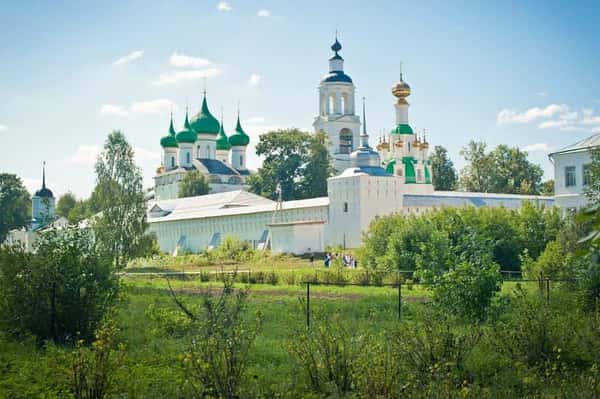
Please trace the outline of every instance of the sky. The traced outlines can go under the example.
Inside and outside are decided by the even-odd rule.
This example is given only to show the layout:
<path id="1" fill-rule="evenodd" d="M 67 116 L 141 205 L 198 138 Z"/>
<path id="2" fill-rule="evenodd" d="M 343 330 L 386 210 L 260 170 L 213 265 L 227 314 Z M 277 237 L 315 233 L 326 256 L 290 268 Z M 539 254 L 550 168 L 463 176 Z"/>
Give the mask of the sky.
<path id="1" fill-rule="evenodd" d="M 42 162 L 47 161 L 47 183 L 56 195 L 69 191 L 86 198 L 94 187 L 94 162 L 109 132 L 120 129 L 133 147 L 147 187 L 160 163 L 160 138 L 167 133 L 172 108 L 177 129 L 181 129 L 187 104 L 194 115 L 200 108 L 205 83 L 210 111 L 217 117 L 223 112 L 226 133 L 233 133 L 238 104 L 243 126 L 251 137 L 247 166 L 255 170 L 261 162 L 252 152 L 260 133 L 275 129 L 295 127 L 309 131 L 318 110 L 317 85 L 327 72 L 331 46 L 337 28 L 347 73 L 357 86 L 357 100 L 365 96 L 371 145 L 375 145 L 379 135 L 395 126 L 392 87 L 398 78 L 401 61 L 405 79 L 411 86 L 409 120 L 414 129 L 426 129 L 429 144 L 446 146 L 457 169 L 465 165 L 459 150 L 471 140 L 485 141 L 490 148 L 503 143 L 529 151 L 529 159 L 543 166 L 546 179 L 554 173 L 546 154 L 600 131 L 600 1 L 414 1 L 389 0 L 365 1 L 204 0 L 58 1 L 0 1 L 0 173 L 17 173 L 31 191 L 40 188 Z"/>

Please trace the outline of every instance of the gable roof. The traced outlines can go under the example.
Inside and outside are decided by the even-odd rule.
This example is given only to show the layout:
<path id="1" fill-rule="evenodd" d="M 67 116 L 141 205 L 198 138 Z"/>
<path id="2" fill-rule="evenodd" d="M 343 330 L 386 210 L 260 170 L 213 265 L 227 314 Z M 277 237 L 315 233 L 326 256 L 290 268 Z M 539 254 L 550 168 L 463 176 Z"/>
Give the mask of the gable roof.
<path id="1" fill-rule="evenodd" d="M 600 147 L 600 133 L 596 133 L 598 134 L 593 135 L 561 149 L 549 154 L 549 158 L 557 154 L 583 151 L 588 150 L 594 148 Z"/>

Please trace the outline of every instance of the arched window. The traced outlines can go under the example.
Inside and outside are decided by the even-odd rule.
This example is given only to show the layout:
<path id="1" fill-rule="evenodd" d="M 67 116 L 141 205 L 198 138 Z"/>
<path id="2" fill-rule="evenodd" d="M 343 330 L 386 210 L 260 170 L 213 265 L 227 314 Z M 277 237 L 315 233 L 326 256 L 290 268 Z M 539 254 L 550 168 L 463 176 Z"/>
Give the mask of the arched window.
<path id="1" fill-rule="evenodd" d="M 189 163 L 187 164 L 191 163 L 191 159 L 190 152 L 186 152 L 186 163 Z"/>
<path id="2" fill-rule="evenodd" d="M 335 112 L 335 98 L 332 94 L 330 97 L 329 95 L 328 108 L 328 113 L 330 114 L 334 114 Z"/>
<path id="3" fill-rule="evenodd" d="M 240 155 L 239 160 L 239 165 L 240 167 L 243 166 L 243 155 Z"/>
<path id="4" fill-rule="evenodd" d="M 353 136 L 352 131 L 346 128 L 345 128 L 340 131 L 339 138 L 340 145 L 339 148 L 339 153 L 344 154 L 349 154 L 352 152 L 353 148 Z"/>
<path id="5" fill-rule="evenodd" d="M 175 158 L 173 155 L 171 158 L 171 168 L 174 168 L 175 166 Z"/>
<path id="6" fill-rule="evenodd" d="M 210 146 L 207 146 L 206 151 L 206 158 L 209 159 L 211 158 L 211 153 Z"/>
<path id="7" fill-rule="evenodd" d="M 342 94 L 341 99 L 341 112 L 342 114 L 346 114 L 348 113 L 346 109 L 347 105 L 347 98 L 346 94 Z"/>

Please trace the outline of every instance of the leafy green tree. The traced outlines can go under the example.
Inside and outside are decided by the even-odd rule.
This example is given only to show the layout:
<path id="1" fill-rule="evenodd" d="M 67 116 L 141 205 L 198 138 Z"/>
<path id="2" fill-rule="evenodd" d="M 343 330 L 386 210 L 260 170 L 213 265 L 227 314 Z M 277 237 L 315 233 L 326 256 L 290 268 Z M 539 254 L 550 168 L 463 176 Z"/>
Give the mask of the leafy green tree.
<path id="1" fill-rule="evenodd" d="M 113 261 L 114 266 L 119 269 L 124 267 L 130 258 L 140 255 L 141 248 L 145 246 L 144 238 L 147 226 L 146 215 L 146 202 L 143 189 L 141 172 L 135 164 L 133 150 L 121 132 L 115 131 L 108 136 L 104 149 L 96 164 L 97 183 L 95 191 L 95 200 L 98 205 L 100 213 L 94 217 L 93 226 L 99 248 L 107 253 Z"/>
<path id="2" fill-rule="evenodd" d="M 489 258 L 478 264 L 467 262 L 459 263 L 441 276 L 434 288 L 434 302 L 448 313 L 474 320 L 484 320 L 487 315 L 487 310 L 495 294 L 500 291 L 502 278 L 500 272 L 499 266 Z"/>
<path id="3" fill-rule="evenodd" d="M 31 219 L 31 201 L 30 196 L 19 177 L 13 174 L 4 173 L 0 173 L 0 244 L 4 241 L 9 231 L 13 229 L 17 229 L 28 225 Z"/>
<path id="4" fill-rule="evenodd" d="M 76 198 L 71 192 L 67 192 L 60 197 L 57 202 L 56 207 L 56 215 L 66 217 L 68 218 L 71 211 L 75 206 L 77 202 Z"/>
<path id="5" fill-rule="evenodd" d="M 197 170 L 186 173 L 184 177 L 181 181 L 179 185 L 178 198 L 198 196 L 208 194 L 210 190 L 208 182 L 202 173 Z"/>
<path id="6" fill-rule="evenodd" d="M 452 161 L 449 158 L 447 150 L 442 146 L 435 146 L 433 152 L 430 157 L 433 179 L 433 183 L 435 190 L 442 191 L 451 191 L 455 189 L 457 184 L 457 174 Z"/>
<path id="7" fill-rule="evenodd" d="M 490 152 L 486 154 L 486 143 L 471 141 L 461 152 L 468 164 L 461 171 L 460 186 L 467 191 L 518 194 L 539 194 L 543 170 L 539 165 L 531 163 L 527 158 L 527 153 L 515 147 L 511 148 L 505 145 L 500 145 Z"/>
<path id="8" fill-rule="evenodd" d="M 0 328 L 13 336 L 32 334 L 40 340 L 50 339 L 56 343 L 72 342 L 79 337 L 88 343 L 92 340 L 97 327 L 105 314 L 115 302 L 118 289 L 118 281 L 112 272 L 110 260 L 96 250 L 93 235 L 90 231 L 76 228 L 66 228 L 58 230 L 52 229 L 42 234 L 33 253 L 25 252 L 24 248 L 17 246 L 0 247 Z"/>
<path id="9" fill-rule="evenodd" d="M 551 179 L 543 182 L 541 186 L 540 193 L 541 195 L 548 196 L 554 196 L 554 186 L 555 184 L 553 179 Z"/>
<path id="10" fill-rule="evenodd" d="M 600 205 L 600 147 L 592 151 L 592 161 L 590 165 L 588 170 L 589 176 L 589 182 L 585 190 L 585 193 L 589 200 L 592 205 Z"/>
<path id="11" fill-rule="evenodd" d="M 326 136 L 322 134 L 313 135 L 294 129 L 288 129 L 269 132 L 260 136 L 260 141 L 256 148 L 257 155 L 266 157 L 262 166 L 255 175 L 249 177 L 247 181 L 252 192 L 273 199 L 278 198 L 277 185 L 281 186 L 283 200 L 290 200 L 316 197 L 326 195 L 326 181 L 332 171 L 326 144 Z"/>
<path id="12" fill-rule="evenodd" d="M 309 140 L 308 153 L 306 159 L 306 163 L 302 171 L 302 178 L 300 188 L 303 198 L 311 198 L 327 196 L 327 178 L 333 174 L 333 169 L 331 161 L 331 157 L 327 148 L 328 140 L 327 134 L 321 131 L 316 134 L 310 136 Z"/>

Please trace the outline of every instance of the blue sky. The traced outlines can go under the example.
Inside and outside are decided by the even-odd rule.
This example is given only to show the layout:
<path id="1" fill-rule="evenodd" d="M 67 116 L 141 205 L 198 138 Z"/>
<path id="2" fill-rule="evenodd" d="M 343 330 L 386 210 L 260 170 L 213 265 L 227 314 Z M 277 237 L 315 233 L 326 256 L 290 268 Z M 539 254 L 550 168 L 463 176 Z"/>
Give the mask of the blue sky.
<path id="1" fill-rule="evenodd" d="M 109 131 L 120 128 L 135 148 L 138 164 L 142 167 L 146 184 L 151 185 L 155 168 L 160 164 L 159 140 L 167 131 L 171 104 L 174 110 L 177 128 L 181 127 L 187 102 L 195 114 L 200 105 L 206 74 L 209 106 L 216 116 L 223 107 L 226 132 L 232 132 L 239 101 L 242 121 L 255 143 L 260 132 L 293 126 L 309 130 L 317 110 L 317 83 L 326 72 L 335 28 L 339 29 L 345 68 L 357 86 L 357 99 L 366 96 L 368 125 L 373 145 L 382 130 L 389 130 L 395 122 L 391 86 L 397 79 L 400 60 L 404 65 L 405 80 L 413 87 L 409 117 L 413 127 L 427 129 L 429 143 L 447 147 L 457 168 L 464 164 L 458 152 L 471 139 L 487 142 L 491 146 L 503 143 L 528 149 L 532 160 L 542 164 L 548 176 L 552 174 L 546 153 L 600 131 L 600 41 L 600 2 L 506 1 L 498 2 L 314 1 L 133 1 L 73 2 L 0 2 L 0 171 L 19 174 L 31 190 L 40 184 L 42 159 L 48 162 L 48 184 L 57 194 L 70 190 L 79 196 L 87 196 L 94 185 L 93 162 Z M 254 168 L 260 162 L 255 157 L 248 160 Z"/>

